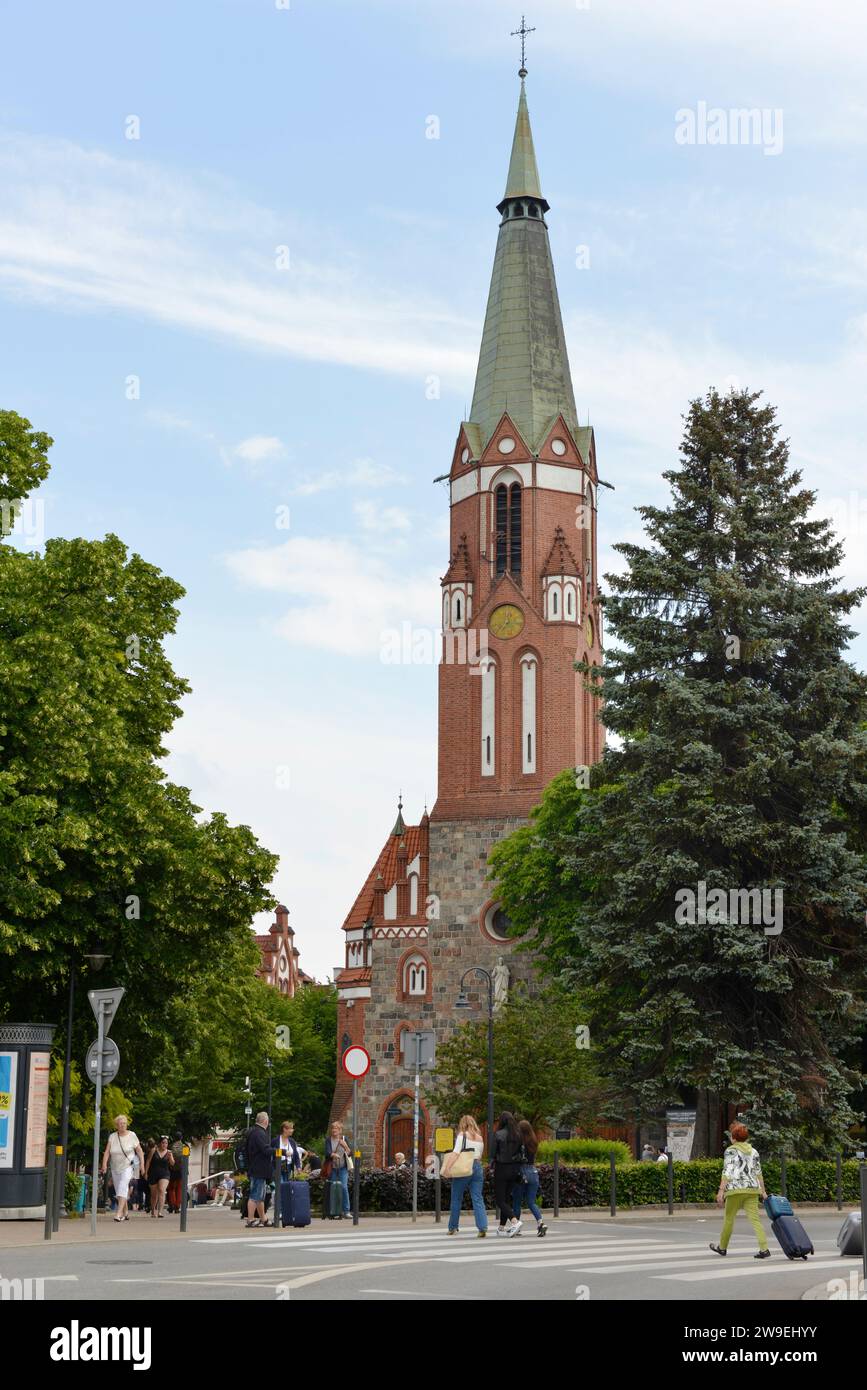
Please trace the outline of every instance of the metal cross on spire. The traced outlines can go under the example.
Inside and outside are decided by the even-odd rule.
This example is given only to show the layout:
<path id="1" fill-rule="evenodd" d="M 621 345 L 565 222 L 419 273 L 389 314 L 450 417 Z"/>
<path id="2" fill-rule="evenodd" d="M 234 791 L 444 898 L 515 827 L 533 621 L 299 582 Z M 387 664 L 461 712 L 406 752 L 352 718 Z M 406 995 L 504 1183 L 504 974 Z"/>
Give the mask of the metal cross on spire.
<path id="1" fill-rule="evenodd" d="M 535 27 L 527 28 L 525 18 L 522 14 L 522 21 L 520 29 L 511 32 L 511 36 L 520 36 L 522 48 L 521 67 L 518 75 L 523 79 L 527 74 L 525 59 L 525 50 L 526 36 L 535 31 Z"/>

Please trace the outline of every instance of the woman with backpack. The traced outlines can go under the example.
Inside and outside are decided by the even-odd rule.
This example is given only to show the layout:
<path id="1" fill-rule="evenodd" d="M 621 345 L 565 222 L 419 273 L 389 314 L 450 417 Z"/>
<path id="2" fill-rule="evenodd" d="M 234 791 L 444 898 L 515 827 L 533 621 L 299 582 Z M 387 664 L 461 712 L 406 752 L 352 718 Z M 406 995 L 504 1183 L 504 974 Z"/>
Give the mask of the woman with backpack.
<path id="1" fill-rule="evenodd" d="M 489 1157 L 494 1175 L 495 1204 L 499 1212 L 500 1223 L 496 1235 L 511 1237 L 519 1235 L 522 1225 L 521 1220 L 513 1215 L 512 1206 L 514 1185 L 519 1180 L 522 1165 L 523 1143 L 519 1129 L 513 1113 L 504 1111 L 499 1118 Z"/>
<path id="2" fill-rule="evenodd" d="M 729 1131 L 733 1143 L 725 1150 L 722 1177 L 716 1200 L 719 1205 L 725 1204 L 725 1216 L 719 1244 L 709 1244 L 712 1251 L 725 1257 L 737 1213 L 742 1209 L 749 1219 L 757 1238 L 759 1249 L 754 1258 L 761 1259 L 769 1257 L 768 1243 L 759 1218 L 758 1203 L 760 1193 L 763 1200 L 767 1198 L 759 1155 L 748 1141 L 748 1129 L 742 1123 L 734 1123 Z"/>
<path id="3" fill-rule="evenodd" d="M 451 1181 L 451 1191 L 448 1236 L 458 1234 L 461 1208 L 464 1194 L 469 1191 L 479 1239 L 487 1236 L 487 1217 L 483 1196 L 484 1175 L 481 1161 L 483 1150 L 483 1138 L 475 1119 L 469 1115 L 464 1115 L 460 1120 L 454 1149 L 444 1160 L 441 1176 Z"/>
<path id="4" fill-rule="evenodd" d="M 514 1190 L 513 1216 L 520 1222 L 522 1199 L 526 1204 L 537 1223 L 537 1236 L 544 1237 L 548 1230 L 536 1201 L 540 1185 L 540 1175 L 534 1163 L 538 1147 L 538 1139 L 531 1125 L 525 1120 L 521 1120 L 518 1126 L 523 1145 L 523 1153 L 521 1157 L 526 1159 L 520 1170 L 520 1181 L 516 1183 Z"/>

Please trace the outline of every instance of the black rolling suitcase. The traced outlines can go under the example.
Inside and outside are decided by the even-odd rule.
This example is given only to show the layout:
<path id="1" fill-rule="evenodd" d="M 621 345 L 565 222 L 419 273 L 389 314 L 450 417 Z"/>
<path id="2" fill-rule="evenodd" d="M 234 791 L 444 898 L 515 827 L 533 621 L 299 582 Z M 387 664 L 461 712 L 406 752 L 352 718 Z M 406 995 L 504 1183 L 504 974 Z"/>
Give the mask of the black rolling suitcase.
<path id="1" fill-rule="evenodd" d="M 792 1260 L 800 1258 L 805 1259 L 814 1253 L 814 1247 L 798 1218 L 793 1215 L 783 1215 L 776 1218 L 771 1224 L 772 1230 L 787 1258 Z"/>

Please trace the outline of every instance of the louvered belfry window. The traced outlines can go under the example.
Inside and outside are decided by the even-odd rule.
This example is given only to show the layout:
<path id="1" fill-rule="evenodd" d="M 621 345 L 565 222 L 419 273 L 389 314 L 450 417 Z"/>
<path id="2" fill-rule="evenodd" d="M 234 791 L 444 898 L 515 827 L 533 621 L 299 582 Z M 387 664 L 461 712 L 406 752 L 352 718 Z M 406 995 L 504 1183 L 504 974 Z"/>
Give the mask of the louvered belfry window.
<path id="1" fill-rule="evenodd" d="M 522 568 L 522 508 L 521 485 L 516 482 L 507 487 L 505 483 L 498 485 L 495 492 L 496 572 L 498 577 L 508 572 L 518 579 Z"/>

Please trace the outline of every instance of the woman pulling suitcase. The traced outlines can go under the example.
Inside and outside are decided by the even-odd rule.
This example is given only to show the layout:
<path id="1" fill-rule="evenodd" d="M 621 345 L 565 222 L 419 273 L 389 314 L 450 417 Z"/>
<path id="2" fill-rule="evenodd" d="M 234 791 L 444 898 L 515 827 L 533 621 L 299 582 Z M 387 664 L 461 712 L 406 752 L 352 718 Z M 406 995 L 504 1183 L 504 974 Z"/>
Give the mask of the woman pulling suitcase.
<path id="1" fill-rule="evenodd" d="M 743 1124 L 734 1123 L 730 1132 L 732 1143 L 724 1152 L 722 1179 L 716 1200 L 719 1205 L 725 1204 L 725 1216 L 719 1244 L 709 1244 L 712 1251 L 725 1257 L 737 1213 L 741 1210 L 745 1212 L 755 1231 L 759 1247 L 755 1258 L 764 1259 L 770 1256 L 767 1240 L 759 1218 L 758 1206 L 759 1196 L 764 1200 L 767 1196 L 758 1153 L 748 1141 L 748 1129 Z"/>

